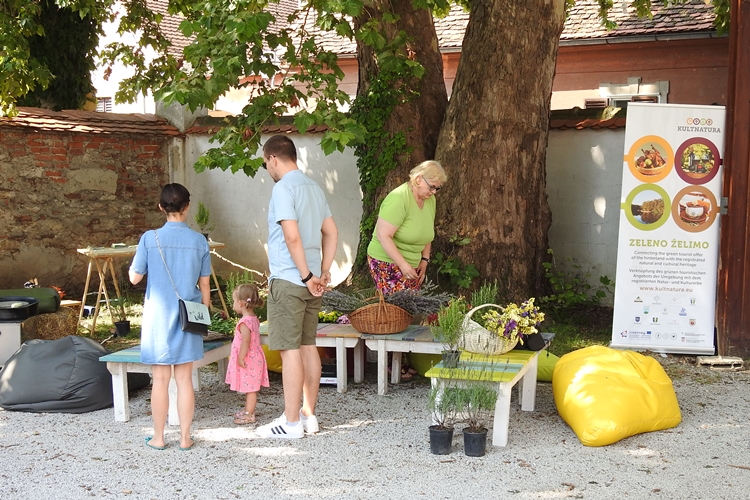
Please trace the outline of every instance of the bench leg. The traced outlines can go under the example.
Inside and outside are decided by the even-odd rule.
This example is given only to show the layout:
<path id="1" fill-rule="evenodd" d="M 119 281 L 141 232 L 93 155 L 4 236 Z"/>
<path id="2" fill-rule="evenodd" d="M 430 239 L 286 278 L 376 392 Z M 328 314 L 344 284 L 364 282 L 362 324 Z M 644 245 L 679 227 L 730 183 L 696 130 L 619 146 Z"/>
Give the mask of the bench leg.
<path id="1" fill-rule="evenodd" d="M 392 352 L 391 375 L 391 383 L 396 384 L 400 383 L 402 352 Z"/>
<path id="2" fill-rule="evenodd" d="M 496 403 L 493 427 L 493 446 L 506 446 L 508 441 L 508 433 L 510 406 L 512 387 L 507 383 L 499 383 L 497 388 L 498 396 Z"/>
<path id="3" fill-rule="evenodd" d="M 528 370 L 519 382 L 519 397 L 521 404 L 521 409 L 524 411 L 533 411 L 535 407 L 535 398 L 537 383 L 538 355 L 528 362 Z"/>
<path id="4" fill-rule="evenodd" d="M 115 421 L 120 422 L 126 422 L 130 420 L 129 401 L 126 366 L 124 363 L 118 363 L 108 362 L 107 367 L 112 375 L 113 403 L 114 403 Z"/>
<path id="5" fill-rule="evenodd" d="M 226 375 L 228 364 L 228 358 L 222 358 L 217 361 L 218 373 L 220 383 L 224 383 L 226 379 Z"/>
<path id="6" fill-rule="evenodd" d="M 378 395 L 386 395 L 388 383 L 387 376 L 388 375 L 387 368 L 388 359 L 385 343 L 386 341 L 378 340 L 377 348 L 378 354 Z"/>
<path id="7" fill-rule="evenodd" d="M 353 347 L 354 353 L 354 383 L 361 383 L 364 381 L 365 369 L 365 343 L 361 340 Z"/>
<path id="8" fill-rule="evenodd" d="M 347 390 L 347 357 L 346 348 L 344 344 L 344 338 L 336 338 L 336 362 L 337 384 L 337 391 L 344 394 Z"/>
<path id="9" fill-rule="evenodd" d="M 179 426 L 179 417 L 177 409 L 177 387 L 176 382 L 173 375 L 169 382 L 168 391 L 169 400 L 168 417 L 168 425 Z M 194 370 L 194 372 L 198 370 Z"/>
<path id="10" fill-rule="evenodd" d="M 200 391 L 201 387 L 200 380 L 200 376 L 198 367 L 195 367 L 192 371 L 192 383 L 194 391 Z"/>

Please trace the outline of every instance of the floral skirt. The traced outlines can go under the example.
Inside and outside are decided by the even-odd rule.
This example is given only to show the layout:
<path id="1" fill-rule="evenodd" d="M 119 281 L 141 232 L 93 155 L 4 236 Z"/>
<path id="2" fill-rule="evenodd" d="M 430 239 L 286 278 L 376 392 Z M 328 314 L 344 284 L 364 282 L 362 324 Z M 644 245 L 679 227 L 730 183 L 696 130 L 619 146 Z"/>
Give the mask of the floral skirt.
<path id="1" fill-rule="evenodd" d="M 400 269 L 396 264 L 378 260 L 368 256 L 368 262 L 371 275 L 378 290 L 387 295 L 397 291 L 408 289 L 416 290 L 420 288 L 419 279 L 405 279 Z"/>

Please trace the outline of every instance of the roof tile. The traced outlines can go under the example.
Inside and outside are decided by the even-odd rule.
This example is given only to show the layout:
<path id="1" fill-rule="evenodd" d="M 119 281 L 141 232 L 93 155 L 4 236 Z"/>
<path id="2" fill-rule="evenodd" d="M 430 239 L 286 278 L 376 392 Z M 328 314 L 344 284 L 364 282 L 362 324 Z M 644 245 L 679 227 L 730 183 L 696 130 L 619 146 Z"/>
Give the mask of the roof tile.
<path id="1" fill-rule="evenodd" d="M 58 112 L 42 108 L 18 107 L 19 115 L 13 118 L 4 117 L 0 118 L 0 127 L 24 127 L 42 130 L 106 134 L 111 135 L 134 134 L 155 134 L 167 136 L 181 136 L 180 132 L 165 119 L 154 115 L 105 113 L 92 111 L 70 110 Z"/>

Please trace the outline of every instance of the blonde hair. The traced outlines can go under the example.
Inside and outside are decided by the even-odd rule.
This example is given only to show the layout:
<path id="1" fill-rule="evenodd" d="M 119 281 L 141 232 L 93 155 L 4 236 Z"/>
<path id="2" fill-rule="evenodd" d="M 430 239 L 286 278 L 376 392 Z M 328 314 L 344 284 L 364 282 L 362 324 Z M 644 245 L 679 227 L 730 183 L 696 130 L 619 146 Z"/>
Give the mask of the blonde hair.
<path id="1" fill-rule="evenodd" d="M 241 284 L 236 287 L 233 292 L 233 297 L 234 297 L 244 303 L 248 309 L 255 309 L 263 306 L 264 302 L 260 295 L 257 287 L 255 284 L 245 283 L 246 284 Z"/>
<path id="2" fill-rule="evenodd" d="M 416 179 L 421 176 L 429 181 L 445 183 L 447 179 L 447 175 L 439 162 L 432 160 L 425 160 L 411 170 L 409 176 L 411 184 L 416 186 Z"/>

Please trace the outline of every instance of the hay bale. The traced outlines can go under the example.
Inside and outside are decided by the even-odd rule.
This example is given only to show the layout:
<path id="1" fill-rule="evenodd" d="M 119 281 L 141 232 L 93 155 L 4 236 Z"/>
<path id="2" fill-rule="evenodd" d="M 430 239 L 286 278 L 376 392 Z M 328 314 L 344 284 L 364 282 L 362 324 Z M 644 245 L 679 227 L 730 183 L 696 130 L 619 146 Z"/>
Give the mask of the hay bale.
<path id="1" fill-rule="evenodd" d="M 78 311 L 68 307 L 62 307 L 54 312 L 35 315 L 23 322 L 22 329 L 24 340 L 33 339 L 54 340 L 77 334 L 78 318 Z"/>

